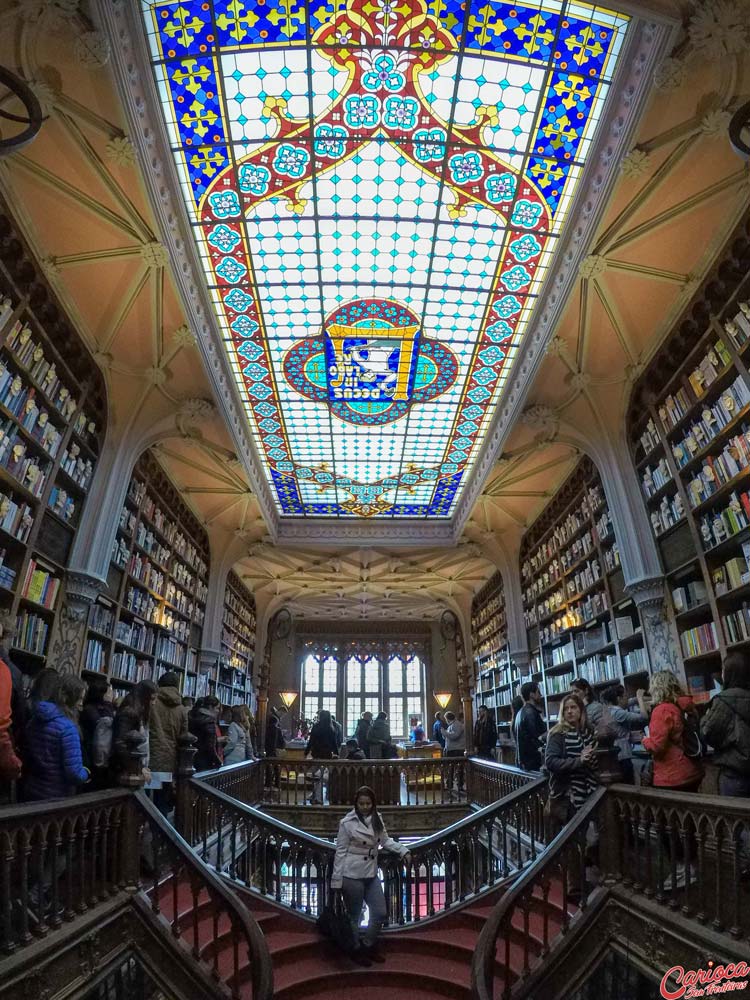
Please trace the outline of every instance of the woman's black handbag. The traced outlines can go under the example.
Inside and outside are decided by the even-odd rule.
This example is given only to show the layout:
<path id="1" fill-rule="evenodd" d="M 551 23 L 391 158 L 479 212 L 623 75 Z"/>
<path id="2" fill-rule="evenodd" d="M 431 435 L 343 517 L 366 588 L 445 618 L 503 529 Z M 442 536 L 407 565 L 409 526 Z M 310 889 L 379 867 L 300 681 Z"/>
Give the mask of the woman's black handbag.
<path id="1" fill-rule="evenodd" d="M 318 918 L 317 923 L 318 929 L 323 936 L 329 939 L 341 950 L 348 953 L 352 952 L 358 946 L 350 916 L 345 905 L 342 894 L 334 890 L 330 901 Z"/>

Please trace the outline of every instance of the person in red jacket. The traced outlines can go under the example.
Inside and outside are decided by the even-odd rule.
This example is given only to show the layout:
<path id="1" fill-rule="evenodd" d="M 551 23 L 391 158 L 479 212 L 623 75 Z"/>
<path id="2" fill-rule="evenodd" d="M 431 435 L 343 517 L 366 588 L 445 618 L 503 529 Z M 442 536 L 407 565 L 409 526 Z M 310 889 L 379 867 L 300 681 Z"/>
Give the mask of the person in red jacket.
<path id="1" fill-rule="evenodd" d="M 655 672 L 650 681 L 651 711 L 649 722 L 649 736 L 644 738 L 642 744 L 653 756 L 653 785 L 661 789 L 696 793 L 703 777 L 703 770 L 699 759 L 688 757 L 683 746 L 683 734 L 684 730 L 683 711 L 694 712 L 693 700 L 685 694 L 676 677 L 670 670 Z M 690 830 L 687 836 L 687 852 L 683 848 L 683 841 L 676 830 L 667 826 L 662 831 L 660 840 L 666 863 L 660 862 L 657 870 L 668 872 L 662 883 L 662 889 L 669 892 L 697 879 L 695 864 L 687 865 L 695 856 L 694 838 Z"/>
<path id="2" fill-rule="evenodd" d="M 11 723 L 12 719 L 11 706 L 13 688 L 11 671 L 6 663 L 0 658 L 0 802 L 5 794 L 5 786 L 21 776 L 21 762 L 16 754 L 11 732 Z"/>
<path id="3" fill-rule="evenodd" d="M 686 695 L 674 674 L 667 669 L 654 673 L 650 681 L 651 713 L 649 721 L 649 736 L 643 739 L 643 747 L 653 755 L 653 785 L 658 788 L 693 792 L 697 791 L 703 776 L 703 770 L 699 759 L 688 757 L 683 748 L 683 711 L 694 711 L 692 699 Z"/>

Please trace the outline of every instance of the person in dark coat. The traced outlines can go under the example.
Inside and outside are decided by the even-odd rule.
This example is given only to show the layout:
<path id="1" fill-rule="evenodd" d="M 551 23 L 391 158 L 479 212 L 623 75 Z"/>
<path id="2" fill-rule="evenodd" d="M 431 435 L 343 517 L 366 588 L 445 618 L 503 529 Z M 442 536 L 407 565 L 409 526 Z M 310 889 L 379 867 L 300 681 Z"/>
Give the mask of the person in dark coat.
<path id="1" fill-rule="evenodd" d="M 330 712 L 321 709 L 318 721 L 313 725 L 305 751 L 305 755 L 317 759 L 331 759 L 338 755 L 339 745 Z"/>
<path id="2" fill-rule="evenodd" d="M 478 718 L 474 728 L 474 743 L 477 756 L 491 760 L 495 760 L 495 750 L 497 742 L 497 730 L 495 721 L 492 717 L 486 705 L 480 705 L 478 711 Z"/>
<path id="3" fill-rule="evenodd" d="M 24 777 L 23 790 L 25 799 L 30 801 L 45 800 L 73 796 L 77 788 L 89 781 L 89 771 L 83 764 L 81 742 L 77 721 L 79 712 L 82 707 L 86 684 L 80 677 L 70 674 L 56 675 L 55 684 L 47 675 L 37 691 L 45 694 L 51 690 L 51 700 L 38 700 L 34 708 L 24 736 Z"/>
<path id="4" fill-rule="evenodd" d="M 209 695 L 198 700 L 189 714 L 188 720 L 189 730 L 197 739 L 197 750 L 194 764 L 196 771 L 201 771 L 221 767 L 223 763 L 222 745 L 218 742 L 219 732 L 217 723 L 220 707 L 220 701 L 215 697 Z"/>
<path id="5" fill-rule="evenodd" d="M 547 810 L 550 822 L 547 834 L 550 839 L 555 836 L 596 789 L 596 738 L 593 732 L 588 728 L 584 702 L 578 694 L 572 692 L 563 698 L 560 707 L 558 724 L 550 731 L 546 745 L 545 766 L 549 776 L 549 796 Z"/>
<path id="6" fill-rule="evenodd" d="M 544 722 L 542 711 L 543 699 L 538 684 L 534 682 L 528 682 L 522 685 L 521 693 L 524 703 L 516 718 L 514 729 L 516 738 L 518 766 L 527 771 L 540 771 L 542 764 L 542 753 L 539 742 L 540 737 L 546 733 L 547 728 Z"/>
<path id="7" fill-rule="evenodd" d="M 284 749 L 286 745 L 278 717 L 272 710 L 267 718 L 265 740 L 265 751 L 267 757 L 276 757 L 278 750 Z"/>
<path id="8" fill-rule="evenodd" d="M 445 747 L 445 737 L 443 732 L 444 722 L 441 712 L 436 712 L 432 728 L 432 741 L 439 743 L 443 750 Z"/>
<path id="9" fill-rule="evenodd" d="M 750 657 L 743 653 L 733 652 L 726 657 L 723 666 L 723 690 L 713 698 L 700 726 L 702 736 L 714 750 L 714 761 L 719 765 L 719 793 L 724 796 L 741 797 L 750 797 Z"/>
<path id="10" fill-rule="evenodd" d="M 93 678 L 89 683 L 79 721 L 82 740 L 82 750 L 84 766 L 88 768 L 91 774 L 91 790 L 106 788 L 111 782 L 109 760 L 104 766 L 94 767 L 95 737 L 100 719 L 111 719 L 110 725 L 114 725 L 113 689 L 106 676 Z M 115 736 L 112 731 L 112 744 Z"/>
<path id="11" fill-rule="evenodd" d="M 366 757 L 369 751 L 368 740 L 367 738 L 373 721 L 373 717 L 371 712 L 365 710 L 358 721 L 354 736 L 360 748 L 363 752 Z"/>
<path id="12" fill-rule="evenodd" d="M 142 736 L 136 748 L 140 756 L 143 775 L 146 781 L 150 781 L 149 764 L 150 759 L 148 730 L 151 707 L 158 689 L 152 680 L 139 681 L 126 697 L 116 712 L 113 735 L 113 747 L 111 767 L 115 775 L 122 774 L 128 769 L 131 750 L 127 738 L 130 733 L 137 732 Z"/>

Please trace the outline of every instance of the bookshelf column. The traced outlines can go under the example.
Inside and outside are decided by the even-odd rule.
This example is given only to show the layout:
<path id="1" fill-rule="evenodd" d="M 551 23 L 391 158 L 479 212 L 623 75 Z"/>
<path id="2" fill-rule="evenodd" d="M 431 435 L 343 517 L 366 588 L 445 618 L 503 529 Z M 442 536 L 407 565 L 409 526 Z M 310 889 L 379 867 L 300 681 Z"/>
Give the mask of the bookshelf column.
<path id="1" fill-rule="evenodd" d="M 664 669 L 678 670 L 684 676 L 681 657 L 672 624 L 669 619 L 667 610 L 665 581 L 664 576 L 645 579 L 626 585 L 625 591 L 633 600 L 638 610 L 652 672 Z"/>
<path id="2" fill-rule="evenodd" d="M 65 579 L 65 590 L 60 614 L 51 643 L 51 662 L 59 672 L 78 672 L 83 657 L 87 634 L 87 625 L 90 609 L 103 589 L 104 581 L 90 574 L 68 570 Z"/>

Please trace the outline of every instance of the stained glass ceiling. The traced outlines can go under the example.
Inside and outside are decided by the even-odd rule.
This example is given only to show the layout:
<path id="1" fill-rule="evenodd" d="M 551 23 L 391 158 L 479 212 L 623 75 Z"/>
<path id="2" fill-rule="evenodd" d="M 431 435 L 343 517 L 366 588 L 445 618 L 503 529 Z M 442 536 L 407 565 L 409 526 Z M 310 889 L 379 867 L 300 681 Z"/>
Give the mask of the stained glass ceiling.
<path id="1" fill-rule="evenodd" d="M 471 472 L 552 260 L 602 112 L 629 19 L 603 7 L 557 0 L 526 0 L 522 3 L 444 0 L 141 0 L 154 73 L 186 207 L 227 351 L 278 514 L 301 517 L 450 519 Z"/>

